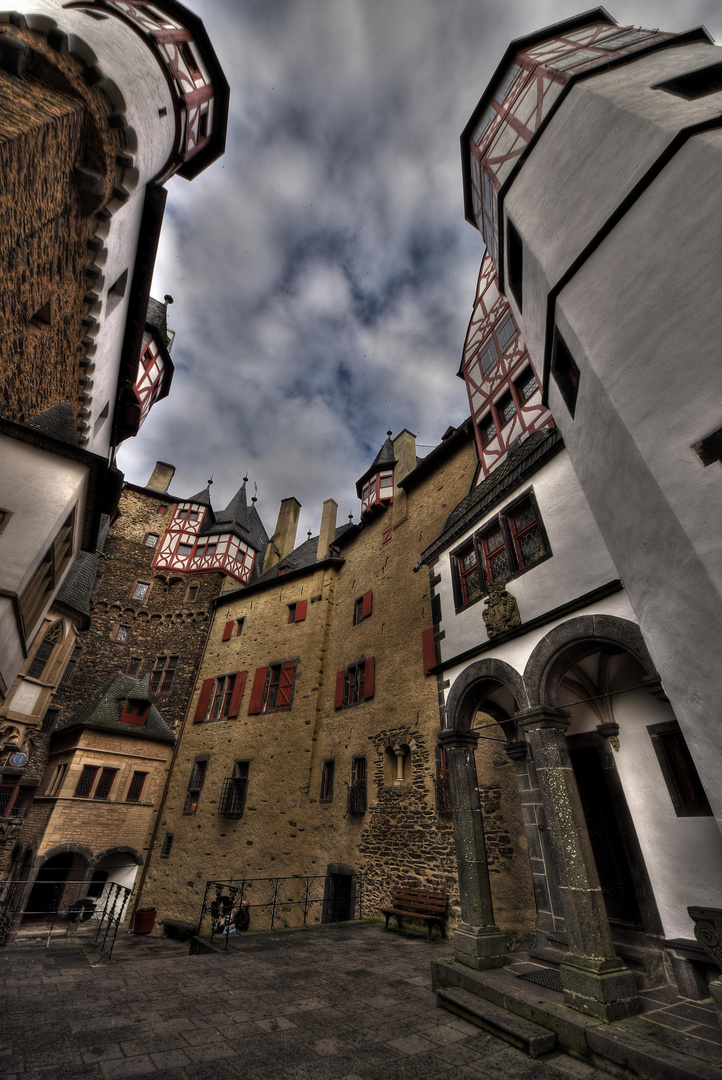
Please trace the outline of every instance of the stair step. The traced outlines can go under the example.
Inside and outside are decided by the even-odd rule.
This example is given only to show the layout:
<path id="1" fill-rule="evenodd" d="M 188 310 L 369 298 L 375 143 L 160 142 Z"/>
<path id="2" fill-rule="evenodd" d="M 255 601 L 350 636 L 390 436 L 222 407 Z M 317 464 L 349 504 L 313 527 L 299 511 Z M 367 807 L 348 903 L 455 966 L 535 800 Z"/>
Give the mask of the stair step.
<path id="1" fill-rule="evenodd" d="M 545 963 L 555 966 L 559 966 L 562 962 L 567 954 L 568 950 L 563 951 L 554 947 L 549 946 L 545 947 L 533 947 L 528 950 L 529 959 L 540 960 Z"/>
<path id="2" fill-rule="evenodd" d="M 437 1001 L 443 1007 L 508 1042 L 527 1053 L 530 1057 L 535 1058 L 554 1049 L 556 1042 L 555 1034 L 537 1024 L 522 1018 L 470 992 L 458 987 L 448 987 L 437 990 Z"/>

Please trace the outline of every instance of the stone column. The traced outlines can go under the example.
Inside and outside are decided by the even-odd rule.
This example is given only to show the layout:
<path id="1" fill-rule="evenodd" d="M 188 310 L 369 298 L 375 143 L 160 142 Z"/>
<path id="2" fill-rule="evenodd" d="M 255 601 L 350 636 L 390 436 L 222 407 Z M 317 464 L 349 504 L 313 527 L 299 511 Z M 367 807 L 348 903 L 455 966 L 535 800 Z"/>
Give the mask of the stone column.
<path id="1" fill-rule="evenodd" d="M 478 742 L 478 736 L 475 732 L 451 729 L 440 731 L 439 740 L 444 749 L 448 766 L 461 904 L 462 921 L 457 925 L 454 936 L 455 959 L 462 963 L 477 970 L 502 966 L 506 963 L 506 940 L 494 922 L 491 893 L 482 816 L 474 751 Z"/>
<path id="2" fill-rule="evenodd" d="M 515 717 L 528 734 L 544 807 L 553 860 L 556 868 L 570 950 L 563 962 L 560 970 L 566 1005 L 608 1022 L 638 1012 L 639 1006 L 634 977 L 615 952 L 596 866 L 570 757 L 565 733 L 570 721 L 568 713 L 541 707 L 518 712 Z"/>

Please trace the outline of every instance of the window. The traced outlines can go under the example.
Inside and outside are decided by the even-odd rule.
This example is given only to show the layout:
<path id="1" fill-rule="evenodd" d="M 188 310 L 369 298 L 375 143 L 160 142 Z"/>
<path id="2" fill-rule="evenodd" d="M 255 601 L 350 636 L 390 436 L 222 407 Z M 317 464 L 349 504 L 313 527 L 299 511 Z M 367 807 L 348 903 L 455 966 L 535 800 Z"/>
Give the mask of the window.
<path id="1" fill-rule="evenodd" d="M 127 268 L 110 287 L 108 290 L 106 307 L 107 313 L 110 313 L 118 304 L 125 294 L 127 288 L 128 276 Z"/>
<path id="2" fill-rule="evenodd" d="M 96 799 L 108 799 L 111 790 L 118 770 L 114 768 L 103 768 L 93 796 Z"/>
<path id="3" fill-rule="evenodd" d="M 76 668 L 83 648 L 77 644 L 74 649 L 64 671 L 59 684 L 61 687 L 71 685 L 74 677 Z"/>
<path id="4" fill-rule="evenodd" d="M 151 675 L 150 688 L 153 693 L 168 693 L 171 689 L 179 658 L 178 654 L 171 656 L 166 655 L 157 656 Z"/>
<path id="5" fill-rule="evenodd" d="M 168 507 L 169 506 L 165 505 L 162 504 L 158 506 L 158 514 L 160 515 L 164 515 L 167 513 Z"/>
<path id="6" fill-rule="evenodd" d="M 674 720 L 660 724 L 648 726 L 648 730 L 677 816 L 711 816 L 712 812 L 704 789 L 678 723 Z"/>
<path id="7" fill-rule="evenodd" d="M 490 412 L 478 423 L 482 447 L 488 445 L 497 434 L 494 420 Z"/>
<path id="8" fill-rule="evenodd" d="M 199 797 L 205 781 L 208 765 L 208 758 L 197 758 L 194 763 L 189 780 L 184 808 L 184 814 L 195 814 L 198 805 Z"/>
<path id="9" fill-rule="evenodd" d="M 511 391 L 507 389 L 507 392 L 495 403 L 495 407 L 500 428 L 502 428 L 516 416 L 516 406 Z"/>
<path id="10" fill-rule="evenodd" d="M 373 475 L 363 485 L 361 496 L 362 502 L 362 514 L 381 502 L 386 505 L 393 503 L 394 483 L 394 475 L 393 470 L 387 470 Z"/>
<path id="11" fill-rule="evenodd" d="M 534 496 L 529 492 L 504 510 L 473 537 L 451 553 L 451 566 L 457 612 L 487 595 L 491 585 L 501 585 L 552 555 Z"/>
<path id="12" fill-rule="evenodd" d="M 716 93 L 722 90 L 722 63 L 717 63 L 685 74 L 656 85 L 652 89 L 660 89 L 690 100 Z"/>
<path id="13" fill-rule="evenodd" d="M 353 625 L 357 625 L 370 616 L 372 612 L 372 591 L 368 591 L 354 601 L 354 606 Z"/>
<path id="14" fill-rule="evenodd" d="M 445 750 L 440 744 L 437 744 L 436 751 L 436 774 L 435 778 L 436 794 L 436 807 L 439 814 L 447 815 L 452 813 L 452 806 L 449 777 L 449 772 Z"/>
<path id="15" fill-rule="evenodd" d="M 126 641 L 129 639 L 131 631 L 131 627 L 124 624 L 119 624 L 116 628 L 112 636 L 114 640 L 121 643 Z"/>
<path id="16" fill-rule="evenodd" d="M 195 602 L 197 598 L 199 589 L 199 585 L 189 585 L 184 598 L 184 602 L 189 603 Z"/>
<path id="17" fill-rule="evenodd" d="M 99 771 L 99 766 L 85 765 L 83 769 L 73 796 L 80 798 L 85 798 L 89 797 L 96 775 Z"/>
<path id="18" fill-rule="evenodd" d="M 334 708 L 339 708 L 356 705 L 372 698 L 374 694 L 375 664 L 375 659 L 371 657 L 352 664 L 346 670 L 337 672 Z"/>
<path id="19" fill-rule="evenodd" d="M 236 680 L 236 673 L 215 678 L 213 689 L 210 698 L 206 719 L 214 719 L 225 718 L 229 716 L 230 707 Z"/>
<path id="20" fill-rule="evenodd" d="M 240 618 L 236 620 L 236 636 L 240 637 L 244 626 L 245 618 Z"/>
<path id="21" fill-rule="evenodd" d="M 288 623 L 297 623 L 305 620 L 306 616 L 307 604 L 307 600 L 301 600 L 288 605 Z"/>
<path id="22" fill-rule="evenodd" d="M 199 516 L 199 511 L 189 508 L 183 508 L 178 511 L 177 519 L 189 522 L 190 523 L 197 523 Z"/>
<path id="23" fill-rule="evenodd" d="M 170 833 L 166 833 L 161 846 L 160 858 L 168 858 L 172 849 L 174 834 Z"/>
<path id="24" fill-rule="evenodd" d="M 144 785 L 148 775 L 146 772 L 134 771 L 126 796 L 126 802 L 139 802 Z"/>
<path id="25" fill-rule="evenodd" d="M 515 339 L 518 333 L 518 331 L 513 317 L 510 313 L 496 330 L 495 332 L 500 351 L 504 354 Z"/>
<path id="26" fill-rule="evenodd" d="M 580 371 L 565 342 L 556 329 L 552 353 L 551 371 L 566 406 L 572 418 L 574 418 L 580 378 Z"/>
<path id="27" fill-rule="evenodd" d="M 273 712 L 290 710 L 292 704 L 297 662 L 293 660 L 274 664 L 266 668 L 256 669 L 249 707 L 249 714 Z"/>
<path id="28" fill-rule="evenodd" d="M 40 618 L 53 593 L 58 586 L 73 554 L 73 542 L 75 527 L 75 510 L 73 510 L 64 523 L 56 537 L 46 552 L 28 584 L 19 598 L 19 605 L 26 633 L 30 632 Z"/>
<path id="29" fill-rule="evenodd" d="M 476 546 L 473 541 L 468 544 L 455 556 L 456 560 L 461 601 L 461 606 L 467 606 L 479 598 L 482 594 L 482 580 L 477 560 Z"/>
<path id="30" fill-rule="evenodd" d="M 492 336 L 480 352 L 480 357 L 483 373 L 486 375 L 498 362 L 500 357 L 494 340 Z"/>
<path id="31" fill-rule="evenodd" d="M 24 818 L 31 803 L 35 789 L 35 784 L 22 783 L 16 776 L 3 774 L 0 778 L 0 817 Z"/>
<path id="32" fill-rule="evenodd" d="M 40 729 L 40 734 L 50 734 L 55 728 L 59 714 L 61 710 L 57 707 L 49 707 L 44 716 Z"/>
<path id="33" fill-rule="evenodd" d="M 39 646 L 30 664 L 26 673 L 28 677 L 40 680 L 57 643 L 61 640 L 63 633 L 63 622 L 57 621 L 50 626 Z"/>
<path id="34" fill-rule="evenodd" d="M 177 549 L 177 553 L 182 556 L 188 556 L 192 554 L 194 548 L 193 544 L 183 542 L 178 544 Z"/>
<path id="35" fill-rule="evenodd" d="M 392 537 L 392 525 L 388 525 L 384 527 L 382 535 L 382 545 L 385 546 L 391 541 Z"/>
<path id="36" fill-rule="evenodd" d="M 538 389 L 538 384 L 532 367 L 527 367 L 520 377 L 515 382 L 515 386 L 520 404 L 524 404 Z"/>
<path id="37" fill-rule="evenodd" d="M 132 591 L 131 598 L 137 600 L 144 600 L 150 587 L 150 582 L 137 581 Z"/>
<path id="38" fill-rule="evenodd" d="M 125 674 L 135 677 L 140 669 L 142 662 L 142 658 L 132 657 L 127 663 L 125 669 Z"/>
<path id="39" fill-rule="evenodd" d="M 198 700 L 193 722 L 200 723 L 209 720 L 229 719 L 237 717 L 239 713 L 247 675 L 247 671 L 243 671 L 204 680 Z"/>
<path id="40" fill-rule="evenodd" d="M 120 722 L 136 726 L 145 726 L 146 721 L 150 710 L 150 703 L 146 701 L 128 699 L 125 703 L 119 719 Z"/>
<path id="41" fill-rule="evenodd" d="M 249 775 L 249 761 L 237 761 L 234 765 L 234 776 L 224 779 L 217 813 L 224 818 L 239 819 L 243 816 L 246 801 Z"/>
<path id="42" fill-rule="evenodd" d="M 57 765 L 55 773 L 48 788 L 47 795 L 50 796 L 54 796 L 58 794 L 62 786 L 68 767 L 68 763 L 65 763 Z"/>
<path id="43" fill-rule="evenodd" d="M 520 235 L 511 221 L 507 217 L 507 278 L 510 290 L 520 312 L 522 311 L 523 283 L 523 247 Z"/>
<path id="44" fill-rule="evenodd" d="M 349 787 L 348 802 L 348 813 L 352 815 L 359 815 L 365 813 L 367 808 L 367 783 L 366 756 L 357 756 L 352 759 L 351 783 Z"/>
<path id="45" fill-rule="evenodd" d="M 144 545 L 151 548 L 155 548 L 159 539 L 159 534 L 149 532 L 146 533 L 143 541 Z"/>
<path id="46" fill-rule="evenodd" d="M 321 779 L 320 802 L 331 802 L 333 798 L 335 763 L 334 759 L 326 759 L 323 764 Z"/>

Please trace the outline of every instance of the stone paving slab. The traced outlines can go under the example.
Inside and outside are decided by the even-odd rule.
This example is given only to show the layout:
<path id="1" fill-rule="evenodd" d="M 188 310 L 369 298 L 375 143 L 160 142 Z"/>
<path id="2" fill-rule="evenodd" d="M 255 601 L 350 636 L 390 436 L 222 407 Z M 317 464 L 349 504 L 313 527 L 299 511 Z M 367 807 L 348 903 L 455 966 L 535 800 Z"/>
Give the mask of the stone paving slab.
<path id="1" fill-rule="evenodd" d="M 600 1080 L 608 1075 L 558 1052 L 533 1061 L 519 1051 L 437 1006 L 431 990 L 430 960 L 452 955 L 449 943 L 427 943 L 420 934 L 386 934 L 376 923 L 249 936 L 226 954 L 187 955 L 188 946 L 158 938 L 119 937 L 112 963 L 91 966 L 76 947 L 11 946 L 0 951 L 0 1014 L 4 1019 L 0 1044 L 0 1074 L 4 1080 L 110 1080 L 147 1076 L 157 1080 L 390 1080 L 479 1080 Z"/>

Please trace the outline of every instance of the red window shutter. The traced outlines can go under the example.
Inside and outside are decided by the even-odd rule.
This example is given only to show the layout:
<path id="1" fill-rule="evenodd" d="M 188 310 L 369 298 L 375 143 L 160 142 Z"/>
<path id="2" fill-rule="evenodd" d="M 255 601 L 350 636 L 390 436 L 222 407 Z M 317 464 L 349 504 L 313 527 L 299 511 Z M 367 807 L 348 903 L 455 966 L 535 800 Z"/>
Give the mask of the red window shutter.
<path id="1" fill-rule="evenodd" d="M 266 681 L 267 671 L 267 666 L 256 669 L 248 710 L 249 715 L 261 713 L 263 701 L 263 695 Z"/>
<path id="2" fill-rule="evenodd" d="M 282 664 L 276 702 L 276 710 L 289 709 L 291 704 L 291 697 L 295 676 L 296 662 L 291 662 Z"/>
<path id="3" fill-rule="evenodd" d="M 336 678 L 335 690 L 334 707 L 336 709 L 340 709 L 343 705 L 345 670 L 342 670 L 337 673 Z"/>
<path id="4" fill-rule="evenodd" d="M 362 595 L 362 618 L 366 618 L 370 616 L 372 612 L 372 591 L 368 591 Z"/>
<path id="5" fill-rule="evenodd" d="M 233 620 L 226 622 L 223 632 L 222 639 L 224 641 L 228 641 L 231 637 L 234 624 Z"/>
<path id="6" fill-rule="evenodd" d="M 195 723 L 199 723 L 204 720 L 214 681 L 212 678 L 203 681 L 201 691 L 193 721 Z"/>
<path id="7" fill-rule="evenodd" d="M 374 695 L 375 663 L 375 657 L 370 657 L 365 660 L 364 677 L 364 700 L 371 699 Z"/>
<path id="8" fill-rule="evenodd" d="M 297 623 L 306 619 L 307 600 L 303 599 L 296 602 L 295 613 L 295 622 Z"/>
<path id="9" fill-rule="evenodd" d="M 433 627 L 422 631 L 422 642 L 423 670 L 425 675 L 428 675 L 430 671 L 436 664 L 436 651 L 434 639 L 434 632 Z"/>
<path id="10" fill-rule="evenodd" d="M 247 671 L 241 671 L 236 673 L 235 682 L 228 713 L 228 718 L 234 718 L 238 716 L 240 710 L 240 706 L 245 686 L 247 675 Z"/>

